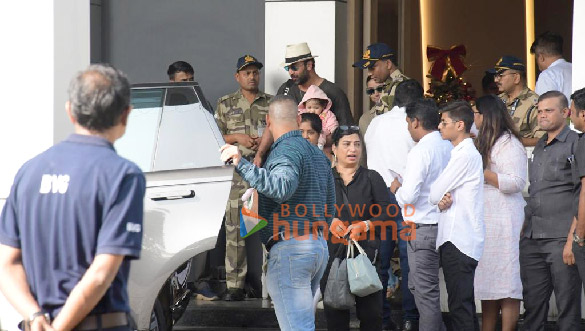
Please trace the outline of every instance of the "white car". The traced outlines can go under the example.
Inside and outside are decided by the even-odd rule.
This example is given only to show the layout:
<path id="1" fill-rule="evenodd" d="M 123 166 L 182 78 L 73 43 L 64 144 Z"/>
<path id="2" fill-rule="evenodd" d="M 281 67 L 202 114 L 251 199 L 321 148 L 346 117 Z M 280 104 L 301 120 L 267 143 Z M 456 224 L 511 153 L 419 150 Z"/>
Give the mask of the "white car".
<path id="1" fill-rule="evenodd" d="M 141 258 L 131 264 L 129 287 L 130 304 L 139 330 L 169 330 L 182 314 L 191 296 L 186 280 L 190 270 L 190 259 L 196 255 L 214 248 L 223 217 L 231 185 L 233 167 L 224 165 L 220 159 L 219 148 L 225 143 L 212 115 L 212 109 L 204 97 L 197 82 L 149 84 L 132 85 L 132 108 L 126 133 L 114 146 L 120 155 L 136 163 L 145 173 L 147 184 L 144 206 L 144 228 Z"/>

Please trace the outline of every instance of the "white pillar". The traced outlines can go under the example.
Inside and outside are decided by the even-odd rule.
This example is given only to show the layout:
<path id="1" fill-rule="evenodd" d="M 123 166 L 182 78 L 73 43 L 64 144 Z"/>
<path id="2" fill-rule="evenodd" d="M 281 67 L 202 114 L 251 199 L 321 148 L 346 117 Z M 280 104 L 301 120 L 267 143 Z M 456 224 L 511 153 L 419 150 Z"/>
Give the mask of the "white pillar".
<path id="1" fill-rule="evenodd" d="M 48 1 L 21 0 L 3 2 L 0 6 L 0 29 L 2 33 L 2 53 L 0 57 L 0 89 L 2 93 L 2 110 L 0 114 L 0 137 L 3 159 L 0 169 L 0 199 L 6 198 L 16 172 L 23 162 L 46 149 L 72 132 L 72 128 L 65 114 L 64 106 L 67 96 L 67 86 L 73 74 L 89 65 L 89 1 L 69 0 Z"/>
<path id="2" fill-rule="evenodd" d="M 0 89 L 2 97 L 2 109 L 0 113 L 0 137 L 2 156 L 0 167 L 0 207 L 4 205 L 4 200 L 8 195 L 15 174 L 24 162 L 66 137 L 73 129 L 65 114 L 64 105 L 66 101 L 68 84 L 74 73 L 86 67 L 89 63 L 89 28 L 90 0 L 20 0 L 0 2 L 0 24 L 2 51 L 0 55 Z M 1 296 L 0 301 L 0 330 L 17 330 L 17 323 L 22 319 Z"/>
<path id="3" fill-rule="evenodd" d="M 273 95 L 282 83 L 290 78 L 288 74 L 280 64 L 284 62 L 286 45 L 298 43 L 307 42 L 313 55 L 319 55 L 316 59 L 316 71 L 320 76 L 338 84 L 343 90 L 347 91 L 347 71 L 352 68 L 347 68 L 347 3 L 340 1 L 288 1 L 266 0 L 265 5 L 265 91 Z"/>
<path id="4" fill-rule="evenodd" d="M 578 89 L 585 87 L 585 58 L 583 58 L 583 54 L 585 54 L 585 40 L 582 36 L 582 33 L 585 34 L 585 21 L 582 20 L 583 15 L 585 15 L 585 2 L 576 0 L 573 4 L 573 30 L 572 37 L 573 35 L 572 46 L 572 88 L 573 92 Z"/>

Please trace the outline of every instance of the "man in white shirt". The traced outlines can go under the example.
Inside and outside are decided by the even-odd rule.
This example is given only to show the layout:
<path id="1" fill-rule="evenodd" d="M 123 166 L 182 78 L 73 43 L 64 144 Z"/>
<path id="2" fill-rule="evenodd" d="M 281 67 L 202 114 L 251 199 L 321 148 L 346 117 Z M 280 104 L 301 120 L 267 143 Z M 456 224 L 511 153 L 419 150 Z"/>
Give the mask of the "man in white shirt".
<path id="1" fill-rule="evenodd" d="M 440 258 L 436 246 L 440 210 L 436 206 L 429 203 L 430 187 L 448 164 L 453 145 L 442 138 L 437 129 L 439 122 L 438 108 L 433 100 L 427 99 L 422 99 L 406 105 L 406 120 L 411 137 L 417 144 L 411 150 L 407 158 L 402 184 L 395 178 L 390 189 L 395 195 L 406 222 L 415 223 L 416 232 L 407 244 L 408 261 L 410 269 L 410 274 L 408 287 L 413 294 L 420 314 L 419 323 L 419 329 L 427 331 L 440 331 L 445 330 L 441 314 L 439 279 Z"/>
<path id="2" fill-rule="evenodd" d="M 549 91 L 559 91 L 563 93 L 569 101 L 572 91 L 572 64 L 564 59 L 562 55 L 563 39 L 559 34 L 549 32 L 545 32 L 534 41 L 529 51 L 535 55 L 537 65 L 541 72 L 535 86 L 535 91 L 539 96 Z"/>
<path id="3" fill-rule="evenodd" d="M 454 330 L 479 330 L 474 300 L 474 274 L 479 260 L 482 254 L 485 234 L 485 229 L 483 221 L 483 185 L 484 179 L 482 158 L 469 135 L 473 120 L 473 111 L 466 101 L 454 101 L 441 109 L 441 121 L 439 127 L 442 138 L 451 142 L 454 146 L 449 163 L 431 187 L 429 200 L 432 205 L 438 205 L 447 193 L 451 193 L 452 205 L 440 214 L 436 247 L 438 248 L 448 294 L 448 304 Z"/>
<path id="4" fill-rule="evenodd" d="M 393 107 L 391 111 L 375 117 L 370 124 L 364 138 L 367 151 L 367 163 L 369 168 L 378 172 L 384 180 L 387 187 L 390 187 L 395 176 L 404 174 L 408 153 L 415 144 L 408 131 L 404 107 L 411 102 L 422 98 L 424 92 L 422 86 L 415 80 L 405 80 L 398 85 L 395 92 Z M 396 233 L 392 233 L 394 229 L 386 226 L 386 237 L 382 236 L 380 248 L 381 268 L 381 278 L 383 286 L 383 293 L 386 293 L 391 259 L 395 248 L 397 238 L 400 255 L 400 265 L 403 285 L 402 289 L 403 329 L 411 330 L 416 328 L 419 316 L 416 306 L 414 297 L 407 287 L 409 270 L 406 241 L 398 235 L 404 227 L 402 216 L 399 211 L 395 219 L 397 224 Z M 390 303 L 384 297 L 384 324 L 390 327 Z M 390 193 L 390 204 L 397 205 L 394 195 Z"/>

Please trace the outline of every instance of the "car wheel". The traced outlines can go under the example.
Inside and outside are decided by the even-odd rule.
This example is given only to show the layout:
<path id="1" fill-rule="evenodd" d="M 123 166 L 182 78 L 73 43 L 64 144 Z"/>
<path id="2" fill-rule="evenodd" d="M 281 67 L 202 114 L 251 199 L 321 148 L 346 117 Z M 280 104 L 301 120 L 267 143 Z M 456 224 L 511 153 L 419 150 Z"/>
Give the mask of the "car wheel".
<path id="1" fill-rule="evenodd" d="M 169 331 L 170 329 L 168 328 L 164 312 L 162 308 L 162 306 L 158 298 L 155 302 L 153 309 L 151 313 L 150 323 L 149 330 L 152 331 Z"/>

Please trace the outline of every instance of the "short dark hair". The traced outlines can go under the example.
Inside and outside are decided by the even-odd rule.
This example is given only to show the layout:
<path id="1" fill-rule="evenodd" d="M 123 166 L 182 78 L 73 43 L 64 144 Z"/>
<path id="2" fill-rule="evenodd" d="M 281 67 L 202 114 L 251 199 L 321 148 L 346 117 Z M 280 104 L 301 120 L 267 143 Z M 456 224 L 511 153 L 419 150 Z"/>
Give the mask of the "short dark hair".
<path id="1" fill-rule="evenodd" d="M 318 114 L 310 113 L 305 113 L 301 114 L 301 123 L 304 122 L 308 122 L 311 126 L 312 129 L 319 134 L 323 133 L 322 132 L 322 123 L 321 119 Z"/>
<path id="2" fill-rule="evenodd" d="M 397 67 L 398 66 L 397 57 L 395 54 L 393 54 L 383 60 L 390 60 L 394 65 L 395 66 Z"/>
<path id="3" fill-rule="evenodd" d="M 440 109 L 440 113 L 448 113 L 448 117 L 454 121 L 463 121 L 465 126 L 465 132 L 469 133 L 474 121 L 474 116 L 471 107 L 467 101 L 461 100 L 457 100 L 448 103 Z"/>
<path id="4" fill-rule="evenodd" d="M 538 53 L 555 56 L 558 55 L 562 55 L 563 49 L 563 38 L 559 34 L 548 31 L 538 36 L 531 46 L 530 51 L 532 55 Z"/>
<path id="5" fill-rule="evenodd" d="M 585 88 L 580 88 L 582 89 L 577 90 L 570 96 L 571 100 L 573 100 L 575 107 L 578 111 L 584 111 L 585 109 Z"/>
<path id="6" fill-rule="evenodd" d="M 170 80 L 173 80 L 176 73 L 180 72 L 184 72 L 191 75 L 194 75 L 194 70 L 192 66 L 188 63 L 184 61 L 177 61 L 168 66 L 167 75 L 168 75 Z"/>
<path id="7" fill-rule="evenodd" d="M 366 84 L 370 82 L 369 81 L 373 80 L 373 77 L 370 75 L 368 75 L 366 79 Z"/>
<path id="8" fill-rule="evenodd" d="M 342 125 L 337 128 L 334 131 L 331 136 L 333 143 L 333 145 L 338 146 L 340 139 L 348 135 L 357 134 L 361 142 L 362 140 L 363 142 L 363 138 L 360 132 L 359 127 L 355 126 L 350 126 Z"/>
<path id="9" fill-rule="evenodd" d="M 408 79 L 398 84 L 395 91 L 393 106 L 403 107 L 412 102 L 423 97 L 424 91 L 420 83 L 413 79 Z"/>
<path id="10" fill-rule="evenodd" d="M 539 102 L 546 99 L 553 98 L 557 98 L 559 102 L 560 106 L 561 109 L 568 108 L 568 102 L 566 97 L 562 92 L 552 90 L 554 91 L 549 91 L 539 96 L 538 101 Z"/>
<path id="11" fill-rule="evenodd" d="M 130 84 L 125 74 L 110 65 L 104 64 L 95 64 L 89 66 L 86 70 L 79 73 L 71 80 L 68 92 L 72 114 L 80 125 L 85 128 L 92 131 L 102 132 L 118 124 L 120 117 L 124 111 L 128 109 L 130 105 Z"/>
<path id="12" fill-rule="evenodd" d="M 440 118 L 439 114 L 438 107 L 435 101 L 431 99 L 423 99 L 421 98 L 410 103 L 406 105 L 406 114 L 408 118 L 412 119 L 416 119 L 420 121 L 422 126 L 426 130 L 431 131 L 436 130 L 440 122 Z"/>

